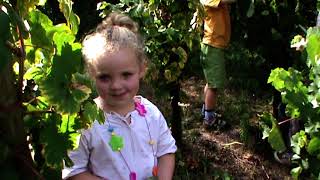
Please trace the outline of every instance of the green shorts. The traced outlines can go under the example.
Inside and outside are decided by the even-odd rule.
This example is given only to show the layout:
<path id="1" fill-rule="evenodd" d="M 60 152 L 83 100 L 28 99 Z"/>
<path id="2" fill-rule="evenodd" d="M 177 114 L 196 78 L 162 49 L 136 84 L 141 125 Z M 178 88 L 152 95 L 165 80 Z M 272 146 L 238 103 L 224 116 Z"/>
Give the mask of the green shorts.
<path id="1" fill-rule="evenodd" d="M 223 88 L 225 84 L 226 76 L 225 66 L 224 49 L 221 49 L 210 46 L 205 44 L 201 44 L 201 56 L 200 60 L 202 65 L 204 74 L 209 88 Z"/>

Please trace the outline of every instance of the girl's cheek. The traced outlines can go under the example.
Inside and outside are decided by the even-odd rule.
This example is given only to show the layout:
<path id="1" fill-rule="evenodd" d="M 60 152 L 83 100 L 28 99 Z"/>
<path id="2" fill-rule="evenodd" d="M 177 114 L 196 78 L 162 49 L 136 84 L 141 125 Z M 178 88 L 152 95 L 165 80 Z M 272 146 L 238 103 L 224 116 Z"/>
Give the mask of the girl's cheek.
<path id="1" fill-rule="evenodd" d="M 131 78 L 130 80 L 126 82 L 127 85 L 133 87 L 137 86 L 138 84 L 139 86 L 139 79 L 135 78 Z"/>
<path id="2" fill-rule="evenodd" d="M 97 88 L 105 90 L 107 89 L 109 85 L 107 84 L 109 83 L 101 82 L 97 82 L 96 85 Z"/>

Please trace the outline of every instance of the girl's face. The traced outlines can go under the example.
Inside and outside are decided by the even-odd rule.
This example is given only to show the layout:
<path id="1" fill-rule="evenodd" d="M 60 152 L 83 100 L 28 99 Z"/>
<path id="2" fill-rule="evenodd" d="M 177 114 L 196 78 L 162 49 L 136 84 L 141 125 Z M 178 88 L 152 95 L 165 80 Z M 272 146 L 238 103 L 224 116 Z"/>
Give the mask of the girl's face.
<path id="1" fill-rule="evenodd" d="M 145 66 L 139 62 L 133 50 L 126 48 L 111 53 L 107 53 L 98 59 L 96 65 L 96 71 L 95 78 L 97 90 L 100 96 L 103 100 L 103 104 L 107 110 L 112 111 L 119 112 L 130 109 L 133 105 L 133 97 L 137 94 L 139 87 L 139 80 L 143 77 L 145 70 Z"/>

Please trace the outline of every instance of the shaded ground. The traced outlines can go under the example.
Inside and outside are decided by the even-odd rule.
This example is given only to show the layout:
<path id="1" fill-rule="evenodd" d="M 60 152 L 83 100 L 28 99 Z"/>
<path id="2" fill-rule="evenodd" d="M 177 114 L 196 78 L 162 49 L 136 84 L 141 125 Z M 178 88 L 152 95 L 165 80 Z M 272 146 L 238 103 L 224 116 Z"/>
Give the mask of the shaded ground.
<path id="1" fill-rule="evenodd" d="M 257 115 L 264 111 L 270 110 L 270 106 L 268 102 L 253 96 L 241 94 L 239 91 L 235 92 L 227 90 L 219 98 L 223 107 L 218 110 L 223 112 L 225 118 L 232 126 L 224 131 L 210 130 L 203 128 L 200 116 L 200 108 L 202 104 L 202 88 L 204 84 L 202 79 L 191 78 L 184 81 L 182 89 L 185 94 L 182 101 L 182 106 L 184 114 L 183 127 L 183 145 L 177 155 L 177 165 L 175 179 L 227 179 L 231 177 L 235 179 L 290 179 L 290 168 L 280 164 L 274 161 L 270 147 L 266 143 L 261 140 L 258 129 L 252 129 L 248 130 L 246 143 L 242 143 L 240 136 L 242 132 L 239 120 L 244 116 L 250 119 L 250 124 L 257 124 Z"/>

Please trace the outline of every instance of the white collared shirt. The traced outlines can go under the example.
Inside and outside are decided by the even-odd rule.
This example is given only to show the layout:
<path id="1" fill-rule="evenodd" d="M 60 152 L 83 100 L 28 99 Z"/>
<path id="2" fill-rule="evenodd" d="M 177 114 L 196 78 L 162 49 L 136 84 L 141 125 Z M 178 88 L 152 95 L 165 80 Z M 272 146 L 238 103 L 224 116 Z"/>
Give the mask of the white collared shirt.
<path id="1" fill-rule="evenodd" d="M 129 113 L 125 118 L 115 113 L 108 113 L 104 124 L 99 124 L 96 120 L 90 129 L 83 131 L 80 139 L 79 146 L 76 150 L 70 152 L 69 157 L 74 163 L 73 167 L 63 169 L 62 178 L 66 179 L 77 174 L 88 171 L 97 176 L 108 179 L 121 179 L 125 180 L 129 179 L 130 170 L 136 173 L 138 180 L 142 180 L 152 176 L 152 169 L 154 165 L 154 160 L 153 151 L 157 158 L 169 153 L 175 153 L 177 149 L 174 138 L 173 138 L 165 120 L 162 114 L 156 106 L 146 99 L 140 96 L 137 97 L 141 99 L 141 104 L 144 105 L 147 112 L 144 117 L 139 115 L 138 111 L 135 110 Z M 120 153 L 112 150 L 109 144 L 111 133 L 108 129 L 110 124 L 114 129 L 115 134 L 122 137 L 124 141 L 124 146 Z M 152 146 L 149 142 L 150 137 L 147 124 L 148 122 L 151 138 L 155 142 Z M 131 122 L 129 125 L 126 119 L 131 116 Z"/>

